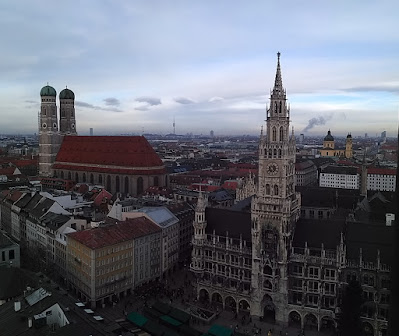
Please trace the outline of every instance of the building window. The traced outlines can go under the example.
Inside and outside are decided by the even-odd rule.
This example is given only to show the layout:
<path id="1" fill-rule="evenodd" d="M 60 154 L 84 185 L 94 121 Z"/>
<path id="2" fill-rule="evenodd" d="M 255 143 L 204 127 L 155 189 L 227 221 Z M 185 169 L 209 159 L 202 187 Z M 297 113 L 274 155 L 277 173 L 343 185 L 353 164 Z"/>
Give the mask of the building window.
<path id="1" fill-rule="evenodd" d="M 14 260 L 15 258 L 15 251 L 13 250 L 9 250 L 9 260 Z"/>
<path id="2" fill-rule="evenodd" d="M 325 279 L 328 280 L 335 280 L 335 270 L 331 269 L 325 269 Z"/>
<path id="3" fill-rule="evenodd" d="M 309 281 L 308 290 L 310 292 L 317 293 L 319 289 L 319 286 L 318 282 L 314 281 Z"/>
<path id="4" fill-rule="evenodd" d="M 116 192 L 120 192 L 120 180 L 119 176 L 116 176 L 116 180 L 115 178 L 116 182 L 115 180 L 116 186 Z"/>
<path id="5" fill-rule="evenodd" d="M 335 284 L 329 283 L 325 283 L 325 294 L 330 295 L 334 295 L 335 293 Z"/>
<path id="6" fill-rule="evenodd" d="M 137 180 L 137 195 L 139 195 L 143 193 L 144 189 L 143 183 L 143 179 L 144 178 L 140 177 Z"/>
<path id="7" fill-rule="evenodd" d="M 111 176 L 109 175 L 107 175 L 107 190 L 110 191 L 111 191 Z"/>
<path id="8" fill-rule="evenodd" d="M 319 268 L 313 267 L 309 267 L 308 274 L 310 278 L 319 278 Z"/>
<path id="9" fill-rule="evenodd" d="M 276 141 L 277 136 L 276 133 L 276 127 L 273 127 L 272 130 L 272 141 Z"/>
<path id="10" fill-rule="evenodd" d="M 279 141 L 283 141 L 284 139 L 283 132 L 284 134 L 283 129 L 283 127 L 281 126 L 279 130 Z M 280 103 L 280 113 L 281 111 L 281 101 Z"/>
<path id="11" fill-rule="evenodd" d="M 312 306 L 317 306 L 318 304 L 318 296 L 316 295 L 308 295 L 308 304 Z"/>
<path id="12" fill-rule="evenodd" d="M 303 267 L 299 265 L 293 265 L 292 270 L 293 274 L 298 275 L 302 275 L 303 273 Z"/>
<path id="13" fill-rule="evenodd" d="M 277 185 L 274 185 L 274 195 L 278 195 L 279 194 L 279 190 Z"/>
<path id="14" fill-rule="evenodd" d="M 314 210 L 309 210 L 309 218 L 314 218 Z"/>
<path id="15" fill-rule="evenodd" d="M 375 280 L 374 282 L 374 277 L 373 275 L 365 274 L 363 277 L 363 284 L 370 286 L 374 286 Z"/>

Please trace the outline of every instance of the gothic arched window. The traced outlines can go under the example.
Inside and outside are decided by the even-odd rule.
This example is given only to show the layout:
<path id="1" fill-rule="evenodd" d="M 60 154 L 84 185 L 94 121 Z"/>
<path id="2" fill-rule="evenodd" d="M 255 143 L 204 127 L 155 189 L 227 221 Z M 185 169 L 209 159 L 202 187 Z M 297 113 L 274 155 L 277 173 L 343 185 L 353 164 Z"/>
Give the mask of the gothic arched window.
<path id="1" fill-rule="evenodd" d="M 127 176 L 125 177 L 124 188 L 126 190 L 124 190 L 127 195 L 129 192 L 129 178 Z"/>
<path id="2" fill-rule="evenodd" d="M 277 115 L 278 111 L 278 106 L 276 101 L 275 103 L 275 112 Z"/>
<path id="3" fill-rule="evenodd" d="M 282 103 L 280 100 L 279 109 L 279 113 L 282 113 Z"/>
<path id="4" fill-rule="evenodd" d="M 116 192 L 119 192 L 120 190 L 120 180 L 119 176 L 116 176 Z"/>
<path id="5" fill-rule="evenodd" d="M 137 195 L 140 195 L 143 191 L 144 188 L 143 183 L 143 178 L 141 177 L 140 176 L 137 180 Z"/>
<path id="6" fill-rule="evenodd" d="M 281 158 L 282 156 L 282 151 L 280 148 L 278 151 L 278 158 Z"/>
<path id="7" fill-rule="evenodd" d="M 266 194 L 269 195 L 270 195 L 270 185 L 268 184 L 266 184 Z"/>
<path id="8" fill-rule="evenodd" d="M 263 273 L 268 275 L 272 275 L 272 268 L 270 266 L 266 265 L 265 267 L 264 265 Z"/>
<path id="9" fill-rule="evenodd" d="M 276 129 L 277 128 L 273 127 L 272 132 L 272 141 L 276 141 L 277 136 L 276 135 Z"/>
<path id="10" fill-rule="evenodd" d="M 273 152 L 274 155 L 272 156 L 277 157 L 277 149 L 274 149 Z"/>
<path id="11" fill-rule="evenodd" d="M 274 185 L 274 195 L 278 195 L 279 193 L 279 189 L 277 185 Z"/>
<path id="12" fill-rule="evenodd" d="M 279 141 L 283 141 L 284 140 L 284 136 L 283 127 L 281 126 L 279 130 Z"/>
<path id="13" fill-rule="evenodd" d="M 110 193 L 111 189 L 111 176 L 109 175 L 107 175 L 107 189 Z"/>
<path id="14" fill-rule="evenodd" d="M 269 158 L 272 158 L 272 149 L 269 149 L 269 153 L 268 151 L 269 155 Z"/>

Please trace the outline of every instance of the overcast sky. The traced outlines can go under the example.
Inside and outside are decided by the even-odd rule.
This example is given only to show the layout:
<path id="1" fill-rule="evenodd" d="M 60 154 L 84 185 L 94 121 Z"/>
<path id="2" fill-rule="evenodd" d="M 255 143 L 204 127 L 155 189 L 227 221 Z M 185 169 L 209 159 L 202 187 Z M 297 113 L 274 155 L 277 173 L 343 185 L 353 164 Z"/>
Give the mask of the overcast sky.
<path id="1" fill-rule="evenodd" d="M 78 133 L 84 136 L 92 126 L 95 134 L 150 133 L 158 132 L 164 134 L 173 132 L 173 118 L 176 122 L 176 133 L 184 134 L 189 132 L 207 134 L 213 129 L 216 134 L 258 134 L 265 117 L 265 109 L 274 80 L 276 65 L 276 53 L 280 50 L 283 82 L 291 107 L 291 117 L 295 132 L 310 135 L 323 135 L 330 129 L 334 135 L 363 135 L 367 132 L 371 136 L 386 130 L 389 137 L 397 134 L 399 102 L 399 1 L 346 0 L 206 1 L 167 1 L 87 0 L 81 1 L 1 0 L 0 5 L 0 133 L 37 133 L 37 116 L 40 100 L 39 91 L 47 82 L 59 92 L 66 86 L 74 91 Z"/>

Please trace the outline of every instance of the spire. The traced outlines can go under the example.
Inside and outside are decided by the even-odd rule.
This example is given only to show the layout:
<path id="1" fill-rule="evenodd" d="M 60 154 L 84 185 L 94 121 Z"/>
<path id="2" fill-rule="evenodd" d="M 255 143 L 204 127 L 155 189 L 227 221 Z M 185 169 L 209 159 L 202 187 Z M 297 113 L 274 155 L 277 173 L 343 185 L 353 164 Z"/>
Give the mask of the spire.
<path id="1" fill-rule="evenodd" d="M 278 52 L 277 55 L 278 59 L 277 66 L 276 74 L 274 87 L 273 90 L 273 94 L 279 95 L 284 93 L 282 82 L 281 70 L 280 65 L 280 52 Z"/>

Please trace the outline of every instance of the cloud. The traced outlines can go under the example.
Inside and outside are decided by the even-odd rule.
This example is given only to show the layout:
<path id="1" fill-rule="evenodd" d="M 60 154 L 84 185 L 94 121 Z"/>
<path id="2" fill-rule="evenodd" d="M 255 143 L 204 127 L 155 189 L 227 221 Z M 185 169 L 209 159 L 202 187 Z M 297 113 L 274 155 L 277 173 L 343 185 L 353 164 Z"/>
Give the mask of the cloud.
<path id="1" fill-rule="evenodd" d="M 136 99 L 137 102 L 146 103 L 151 106 L 159 105 L 162 104 L 161 100 L 159 98 L 145 96 L 136 98 Z"/>
<path id="2" fill-rule="evenodd" d="M 33 104 L 39 104 L 38 101 L 30 100 L 25 100 L 26 103 Z"/>
<path id="3" fill-rule="evenodd" d="M 303 129 L 303 132 L 306 132 L 313 128 L 314 126 L 321 125 L 325 125 L 326 122 L 332 118 L 332 115 L 330 115 L 323 117 L 324 116 L 320 116 L 312 118 L 308 121 L 308 125 Z"/>
<path id="4" fill-rule="evenodd" d="M 352 92 L 378 92 L 378 91 L 382 92 L 386 92 L 399 93 L 399 85 L 397 84 L 391 84 L 393 85 L 385 84 L 381 84 L 383 85 L 363 86 L 354 87 L 343 89 L 343 91 Z"/>
<path id="5" fill-rule="evenodd" d="M 216 96 L 211 98 L 210 97 L 209 102 L 213 102 L 222 101 L 224 100 L 224 98 Z"/>
<path id="6" fill-rule="evenodd" d="M 120 105 L 120 101 L 117 99 L 113 97 L 109 97 L 111 98 L 106 98 L 103 100 L 105 103 L 105 105 L 110 106 L 118 106 Z"/>
<path id="7" fill-rule="evenodd" d="M 175 102 L 182 104 L 194 104 L 195 102 L 195 101 L 189 98 L 184 97 L 180 97 L 178 98 L 174 98 Z"/>
<path id="8" fill-rule="evenodd" d="M 88 108 L 97 108 L 93 105 L 85 102 L 78 101 L 75 101 L 75 106 L 78 106 Z"/>
<path id="9" fill-rule="evenodd" d="M 83 107 L 85 108 L 89 108 L 97 110 L 106 111 L 119 112 L 123 112 L 121 109 L 109 107 L 104 107 L 98 106 L 88 103 L 80 101 L 75 101 L 75 106 Z"/>
<path id="10" fill-rule="evenodd" d="M 135 110 L 144 111 L 148 111 L 149 109 L 148 105 L 144 105 L 142 106 L 136 107 Z"/>

